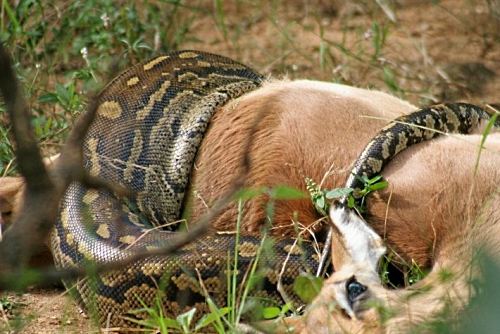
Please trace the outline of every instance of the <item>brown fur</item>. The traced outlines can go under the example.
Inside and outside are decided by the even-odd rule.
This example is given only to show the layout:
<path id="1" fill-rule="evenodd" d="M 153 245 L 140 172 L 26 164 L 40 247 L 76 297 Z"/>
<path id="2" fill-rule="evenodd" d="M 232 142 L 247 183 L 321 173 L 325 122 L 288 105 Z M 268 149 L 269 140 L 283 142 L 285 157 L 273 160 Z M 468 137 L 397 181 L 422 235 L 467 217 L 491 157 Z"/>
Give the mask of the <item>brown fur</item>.
<path id="1" fill-rule="evenodd" d="M 25 182 L 23 177 L 0 177 L 0 224 L 1 232 L 3 233 L 15 219 L 22 205 L 25 187 Z M 36 267 L 43 267 L 53 263 L 52 256 L 50 252 L 48 239 L 44 246 L 35 253 L 30 260 L 29 265 Z M 58 154 L 44 158 L 43 161 L 47 168 L 51 168 L 53 164 L 58 158 L 60 154 Z"/>
<path id="2" fill-rule="evenodd" d="M 450 237 L 458 230 L 462 236 L 462 230 L 475 218 L 484 201 L 498 186 L 500 175 L 499 137 L 496 133 L 488 139 L 489 146 L 498 151 L 496 153 L 486 152 L 482 153 L 478 171 L 475 177 L 474 172 L 479 136 L 460 136 L 456 138 L 443 138 L 411 148 L 393 161 L 383 173 L 387 178 L 391 185 L 385 192 L 376 195 L 370 204 L 370 222 L 381 235 L 387 234 L 388 243 L 397 247 L 396 251 L 408 260 L 414 259 L 422 266 L 429 266 L 439 253 L 444 237 Z M 388 209 L 387 203 L 392 191 L 392 196 Z M 384 233 L 385 228 L 389 233 Z"/>
<path id="3" fill-rule="evenodd" d="M 269 83 L 262 88 L 227 105 L 214 116 L 199 152 L 191 188 L 197 192 L 190 200 L 194 220 L 207 211 L 208 207 L 228 188 L 241 165 L 243 151 L 255 117 L 261 117 L 251 151 L 251 168 L 247 183 L 249 187 L 286 185 L 306 191 L 304 177 L 309 177 L 319 183 L 332 165 L 333 173 L 325 178 L 323 188 L 340 187 L 348 175 L 350 165 L 368 141 L 387 121 L 361 117 L 372 116 L 388 119 L 412 111 L 415 107 L 381 92 L 363 90 L 345 86 L 306 81 Z M 292 220 L 295 212 L 300 225 L 309 226 L 319 218 L 308 197 L 302 200 L 277 202 L 275 209 L 273 234 L 277 236 L 285 235 L 289 236 L 296 235 Z M 266 220 L 264 207 L 267 199 L 264 195 L 247 203 L 244 211 L 243 230 L 248 234 L 258 234 L 262 225 Z M 233 230 L 237 212 L 233 205 L 214 222 L 216 230 Z"/>
<path id="4" fill-rule="evenodd" d="M 21 207 L 25 183 L 23 177 L 0 177 L 0 223 L 2 230 L 9 226 L 9 224 L 13 222 L 15 215 Z M 51 168 L 53 164 L 58 158 L 60 154 L 58 154 L 44 158 L 43 161 L 47 168 Z"/>
<path id="5" fill-rule="evenodd" d="M 477 147 L 463 143 L 464 136 L 461 140 L 448 137 L 408 149 L 395 159 L 383 173 L 390 182 L 390 188 L 370 200 L 368 222 L 387 240 L 387 244 L 408 261 L 412 259 L 425 266 L 434 266 L 434 271 L 419 285 L 437 285 L 430 293 L 402 302 L 409 291 L 388 291 L 376 284 L 370 284 L 370 290 L 374 299 L 389 305 L 396 303 L 403 310 L 383 328 L 374 309 L 366 311 L 361 319 L 349 320 L 335 306 L 335 295 L 329 287 L 342 273 L 335 274 L 326 284 L 319 297 L 303 318 L 286 320 L 298 331 L 311 332 L 339 332 L 339 328 L 345 328 L 347 332 L 394 331 L 411 327 L 411 322 L 427 317 L 443 307 L 442 296 L 452 290 L 456 301 L 464 296 L 466 280 L 459 279 L 446 283 L 438 282 L 438 268 L 449 267 L 460 273 L 466 269 L 457 259 L 470 259 L 473 245 L 481 241 L 498 255 L 499 203 L 498 187 L 500 159 L 498 153 L 483 152 L 478 175 L 472 176 Z M 300 81 L 296 82 L 273 82 L 221 108 L 214 117 L 198 154 L 187 206 L 194 220 L 202 215 L 228 188 L 241 166 L 242 157 L 255 117 L 261 117 L 250 154 L 252 162 L 247 187 L 265 186 L 270 187 L 283 184 L 305 190 L 304 176 L 319 182 L 324 179 L 323 188 L 339 187 L 344 183 L 351 164 L 371 137 L 390 119 L 415 110 L 410 104 L 383 93 L 324 83 Z M 293 220 L 310 227 L 319 217 L 308 199 L 276 202 L 273 235 L 295 235 Z M 243 230 L 245 234 L 257 234 L 266 220 L 265 211 L 266 196 L 260 196 L 247 203 L 244 211 Z M 216 230 L 233 230 L 237 212 L 233 204 L 212 223 Z M 493 149 L 500 150 L 500 135 L 491 135 Z M 477 142 L 479 137 L 470 136 L 466 140 Z M 491 205 L 483 208 L 484 201 L 489 198 Z M 324 177 L 331 165 L 333 172 Z M 484 224 L 475 224 L 480 216 Z M 338 244 L 334 244 L 333 251 L 340 248 Z M 384 119 L 365 118 L 361 116 L 370 116 Z"/>
<path id="6" fill-rule="evenodd" d="M 451 308 L 455 315 L 464 307 L 471 296 L 470 280 L 478 276 L 477 268 L 473 264 L 473 257 L 480 246 L 498 260 L 500 252 L 500 170 L 500 134 L 492 134 L 488 140 L 490 151 L 482 153 L 478 171 L 474 176 L 474 168 L 480 136 L 445 138 L 411 148 L 399 156 L 383 173 L 391 184 L 392 188 L 371 202 L 370 209 L 373 226 L 381 234 L 386 230 L 387 242 L 389 246 L 397 248 L 405 257 L 419 256 L 422 262 L 432 264 L 432 272 L 422 281 L 407 290 L 386 290 L 376 281 L 363 281 L 364 268 L 347 268 L 344 275 L 336 272 L 326 283 L 317 299 L 313 302 L 304 318 L 288 319 L 288 325 L 296 327 L 298 333 L 406 333 L 425 321 L 432 321 L 446 306 Z M 371 301 L 396 313 L 383 325 L 374 308 L 366 311 L 357 319 L 349 319 L 336 307 L 335 282 L 342 282 L 353 274 L 362 283 L 369 287 Z M 387 222 L 383 222 L 386 212 L 386 202 L 389 191 L 393 191 Z M 441 274 L 444 270 L 452 274 L 451 279 L 443 280 Z"/>
<path id="7" fill-rule="evenodd" d="M 467 283 L 470 276 L 465 277 L 475 243 L 488 241 L 491 249 L 500 250 L 493 230 L 498 229 L 498 186 L 500 179 L 499 135 L 490 135 L 490 145 L 497 153 L 483 152 L 477 176 L 473 174 L 479 136 L 446 137 L 408 149 L 395 159 L 384 172 L 391 187 L 370 200 L 368 221 L 387 242 L 388 246 L 408 261 L 414 260 L 423 267 L 433 267 L 433 272 L 420 284 L 408 290 L 388 291 L 379 284 L 369 284 L 373 299 L 400 311 L 383 327 L 375 309 L 366 310 L 361 319 L 349 319 L 335 307 L 335 295 L 328 282 L 318 298 L 310 307 L 305 317 L 286 320 L 298 331 L 302 329 L 304 333 L 371 332 L 404 332 L 414 325 L 437 314 L 450 299 L 459 310 L 468 297 Z M 319 89 L 312 83 L 305 88 L 299 83 L 272 83 L 260 90 L 246 96 L 222 109 L 215 117 L 199 154 L 193 184 L 198 193 L 192 200 L 195 218 L 205 211 L 204 203 L 212 203 L 230 183 L 238 168 L 248 132 L 256 115 L 264 114 L 251 151 L 253 161 L 248 186 L 285 184 L 305 190 L 304 175 L 319 182 L 333 163 L 335 173 L 325 179 L 323 186 L 327 188 L 341 186 L 346 178 L 350 163 L 355 159 L 363 147 L 384 122 L 358 117 L 362 115 L 391 118 L 415 109 L 403 102 L 386 95 L 380 100 L 375 99 L 376 92 L 358 91 L 352 95 Z M 295 233 L 290 223 L 294 212 L 298 212 L 298 220 L 307 227 L 318 218 L 309 199 L 277 203 L 274 221 L 276 235 L 291 235 Z M 246 233 L 257 233 L 265 217 L 264 209 L 265 197 L 249 202 L 245 210 L 244 229 Z M 232 206 L 213 224 L 217 230 L 233 230 L 237 211 Z M 458 276 L 449 282 L 440 282 L 439 271 L 443 268 L 451 270 Z M 431 287 L 431 291 L 407 300 L 407 296 L 423 285 Z M 488 198 L 493 205 L 481 211 L 483 204 Z M 481 214 L 487 224 L 474 225 Z M 340 251 L 342 245 L 334 244 L 333 253 Z M 338 272 L 332 279 L 347 279 Z"/>
<path id="8" fill-rule="evenodd" d="M 0 180 L 0 223 L 2 230 L 9 226 L 12 221 L 12 214 L 19 211 L 24 186 L 24 182 L 23 178 L 17 177 L 2 177 Z"/>

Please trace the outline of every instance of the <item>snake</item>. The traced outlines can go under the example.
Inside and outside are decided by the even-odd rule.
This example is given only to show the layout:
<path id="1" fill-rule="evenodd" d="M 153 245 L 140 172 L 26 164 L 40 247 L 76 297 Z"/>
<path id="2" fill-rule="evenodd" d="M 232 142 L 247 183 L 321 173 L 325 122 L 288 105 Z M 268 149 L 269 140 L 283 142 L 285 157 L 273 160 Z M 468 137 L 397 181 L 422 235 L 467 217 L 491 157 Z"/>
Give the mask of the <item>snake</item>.
<path id="1" fill-rule="evenodd" d="M 436 138 L 444 134 L 467 134 L 478 128 L 481 120 L 489 121 L 493 118 L 485 109 L 473 104 L 456 102 L 458 103 L 443 103 L 431 105 L 393 119 L 371 139 L 354 162 L 353 167 L 343 189 L 351 190 L 349 194 L 343 196 L 333 204 L 337 207 L 345 208 L 357 215 L 361 215 L 360 208 L 364 208 L 364 199 L 363 192 L 366 181 L 379 176 L 385 166 L 399 153 L 416 144 Z M 328 233 L 320 260 L 318 272 L 323 268 L 330 251 L 333 232 L 331 228 Z M 492 126 L 500 127 L 500 119 L 494 119 Z"/>
<path id="2" fill-rule="evenodd" d="M 93 263 L 110 263 L 126 259 L 135 254 L 167 245 L 179 234 L 169 224 L 179 220 L 190 175 L 197 151 L 212 115 L 227 102 L 237 98 L 261 86 L 265 78 L 248 67 L 223 56 L 192 50 L 183 50 L 161 55 L 131 67 L 120 74 L 105 87 L 97 98 L 97 112 L 84 140 L 84 166 L 91 174 L 129 189 L 133 195 L 123 199 L 106 190 L 89 189 L 78 183 L 71 184 L 62 199 L 59 212 L 51 238 L 51 248 L 56 266 L 60 268 L 80 267 Z M 246 276 L 258 257 L 262 281 L 255 285 L 253 298 L 264 305 L 272 305 L 283 300 L 284 293 L 278 292 L 277 285 L 281 284 L 287 295 L 299 302 L 293 291 L 294 278 L 301 272 L 313 272 L 318 263 L 317 245 L 295 240 L 278 240 L 272 243 L 273 252 L 259 251 L 264 248 L 263 239 L 249 236 L 220 235 L 211 233 L 199 239 L 169 256 L 151 256 L 117 270 L 72 281 L 63 282 L 81 305 L 97 318 L 102 326 L 132 327 L 144 316 L 132 311 L 160 303 L 164 315 L 174 316 L 195 308 L 202 313 L 209 312 L 206 300 L 208 296 L 219 307 L 226 305 L 228 292 L 227 276 L 234 272 L 239 283 L 244 282 Z M 230 269 L 228 262 L 237 252 L 237 268 Z"/>
<path id="3" fill-rule="evenodd" d="M 60 268 L 91 267 L 91 263 L 110 263 L 126 259 L 137 253 L 166 246 L 179 234 L 170 224 L 179 220 L 194 160 L 212 115 L 226 103 L 260 87 L 266 79 L 252 69 L 227 57 L 193 50 L 183 50 L 161 55 L 138 64 L 124 71 L 108 84 L 97 97 L 97 112 L 84 141 L 84 166 L 91 174 L 132 190 L 132 195 L 124 199 L 104 189 L 90 189 L 76 182 L 69 186 L 60 204 L 60 209 L 51 238 L 51 248 L 56 266 Z M 234 274 L 239 283 L 244 282 L 248 273 L 258 260 L 262 280 L 252 288 L 252 298 L 263 303 L 279 303 L 288 295 L 297 302 L 293 287 L 294 279 L 302 273 L 316 271 L 319 259 L 318 247 L 307 240 L 285 239 L 271 242 L 272 250 L 267 252 L 262 238 L 210 233 L 167 256 L 150 256 L 115 270 L 70 281 L 63 282 L 81 305 L 94 315 L 101 325 L 120 327 L 134 326 L 148 314 L 136 312 L 146 305 L 161 305 L 163 315 L 177 315 L 194 307 L 202 313 L 210 311 L 206 301 L 208 297 L 220 308 L 228 303 L 228 275 Z M 467 132 L 488 115 L 480 108 L 465 104 L 447 104 L 426 108 L 400 118 L 386 127 L 370 142 L 357 161 L 348 185 L 359 188 L 357 175 L 368 176 L 379 173 L 392 157 L 412 144 L 435 137 L 438 130 Z M 237 268 L 231 267 L 230 260 L 237 258 Z M 277 286 L 282 284 L 284 293 Z"/>
<path id="4" fill-rule="evenodd" d="M 468 134 L 477 129 L 482 121 L 495 121 L 491 125 L 500 128 L 500 119 L 493 118 L 486 110 L 479 106 L 467 103 L 441 103 L 422 108 L 406 115 L 401 116 L 393 120 L 376 134 L 365 147 L 357 159 L 344 187 L 353 189 L 353 196 L 359 203 L 361 191 L 364 187 L 364 180 L 372 178 L 380 174 L 384 167 L 399 153 L 411 146 L 440 136 L 444 134 Z M 347 198 L 345 196 L 341 201 L 342 205 L 347 205 Z"/>
<path id="5" fill-rule="evenodd" d="M 340 219 L 335 223 L 339 232 L 343 235 L 344 241 L 348 243 L 353 235 L 347 236 L 348 231 L 356 230 L 358 233 L 377 234 L 363 218 L 361 210 L 364 200 L 363 192 L 366 181 L 379 176 L 385 166 L 399 153 L 416 144 L 433 139 L 445 134 L 468 134 L 479 128 L 481 121 L 487 121 L 486 129 L 483 133 L 484 137 L 492 126 L 500 128 L 500 119 L 490 114 L 484 109 L 476 105 L 465 103 L 442 103 L 423 108 L 397 118 L 393 120 L 376 134 L 365 147 L 356 160 L 344 187 L 351 190 L 352 194 L 342 196 L 340 200 L 333 203 L 334 211 L 341 209 L 341 217 L 336 214 L 331 215 Z M 352 276 L 345 284 L 347 300 L 350 309 L 368 288 Z M 378 261 L 386 248 L 379 244 L 369 242 L 367 238 L 368 245 L 362 250 L 358 248 L 358 252 L 369 252 L 363 256 Z M 334 232 L 330 228 L 328 240 Z M 349 217 L 361 216 L 361 219 L 354 219 Z M 351 248 L 351 252 L 357 252 L 355 248 Z M 377 262 L 372 264 L 376 270 Z M 370 262 L 364 264 L 370 267 Z M 354 224 L 358 226 L 348 226 Z"/>

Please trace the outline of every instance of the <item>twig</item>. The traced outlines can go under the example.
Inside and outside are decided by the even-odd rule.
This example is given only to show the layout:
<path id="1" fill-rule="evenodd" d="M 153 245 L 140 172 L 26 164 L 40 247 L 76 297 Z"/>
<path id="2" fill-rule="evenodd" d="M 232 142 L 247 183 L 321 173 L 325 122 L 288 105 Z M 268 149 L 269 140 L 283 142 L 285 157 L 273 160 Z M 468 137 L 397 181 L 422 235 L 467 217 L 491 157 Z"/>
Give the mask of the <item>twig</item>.
<path id="1" fill-rule="evenodd" d="M 57 211 L 57 202 L 47 203 L 47 199 L 52 198 L 56 190 L 43 163 L 30 122 L 29 110 L 20 90 L 19 82 L 12 68 L 10 59 L 2 44 L 0 44 L 0 92 L 3 97 L 9 117 L 12 123 L 12 129 L 16 145 L 16 156 L 20 172 L 24 175 L 26 182 L 26 190 L 23 207 L 15 223 L 5 234 L 0 244 L 0 272 L 25 265 L 34 251 L 42 245 L 52 226 L 53 220 Z M 36 210 L 37 215 L 29 214 L 31 210 Z"/>
<path id="2" fill-rule="evenodd" d="M 96 114 L 99 97 L 92 98 L 88 110 L 77 121 L 50 175 L 45 168 L 30 125 L 28 108 L 18 88 L 19 84 L 13 73 L 9 58 L 1 44 L 0 47 L 0 72 L 4 74 L 0 79 L 0 91 L 3 96 L 12 121 L 14 134 L 18 147 L 16 153 L 19 163 L 19 168 L 27 183 L 24 201 L 19 216 L 0 242 L 0 289 L 19 289 L 35 283 L 40 285 L 49 284 L 62 279 L 73 279 L 87 275 L 89 268 L 81 267 L 77 268 L 57 269 L 51 267 L 37 271 L 25 269 L 27 262 L 36 249 L 43 245 L 56 219 L 60 200 L 69 184 L 74 181 L 79 181 L 91 188 L 103 188 L 120 195 L 127 195 L 127 189 L 90 175 L 83 167 L 83 140 Z M 242 169 L 224 196 L 215 202 L 210 211 L 205 215 L 187 233 L 179 233 L 168 244 L 161 248 L 138 252 L 121 261 L 94 264 L 92 272 L 99 273 L 122 268 L 132 263 L 151 256 L 166 256 L 174 253 L 179 249 L 203 235 L 208 231 L 212 221 L 234 197 L 244 185 L 250 169 L 250 151 L 253 144 L 254 135 L 263 116 L 263 111 L 257 114 L 251 127 L 242 159 Z M 28 271 L 32 275 L 25 275 Z"/>
<path id="3" fill-rule="evenodd" d="M 178 237 L 172 239 L 169 244 L 157 249 L 138 252 L 123 260 L 119 261 L 104 263 L 99 263 L 92 267 L 92 272 L 97 273 L 101 273 L 125 267 L 130 264 L 151 256 L 162 256 L 171 255 L 184 246 L 204 235 L 208 230 L 213 219 L 218 216 L 227 204 L 232 201 L 234 197 L 244 184 L 249 168 L 248 151 L 252 144 L 247 144 L 247 150 L 244 156 L 243 171 L 238 175 L 230 188 L 223 197 L 216 201 L 209 212 L 200 218 L 196 224 L 193 224 L 189 232 L 183 233 L 178 233 Z M 35 282 L 25 282 L 26 284 L 35 283 L 42 285 L 49 284 L 57 281 L 78 278 L 86 275 L 88 271 L 86 267 L 72 268 L 58 270 L 51 267 L 46 269 L 35 272 Z M 11 282 L 20 282 L 25 276 L 26 270 L 9 272 L 5 273 L 0 278 L 0 289 L 12 289 L 18 288 Z M 29 271 L 33 274 L 33 269 Z"/>
<path id="4" fill-rule="evenodd" d="M 26 185 L 23 201 L 18 216 L 12 225 L 3 236 L 0 246 L 0 273 L 6 277 L 11 273 L 22 272 L 33 254 L 44 247 L 46 241 L 56 219 L 60 200 L 69 184 L 74 181 L 79 181 L 93 188 L 103 188 L 121 194 L 127 194 L 123 188 L 91 176 L 83 167 L 83 155 L 82 151 L 83 143 L 86 133 L 96 114 L 98 98 L 92 98 L 88 110 L 77 121 L 74 128 L 69 135 L 69 139 L 63 148 L 60 158 L 55 162 L 53 170 L 49 174 L 43 162 L 30 122 L 31 118 L 18 81 L 12 67 L 10 59 L 4 47 L 0 43 L 0 92 L 3 97 L 12 125 L 12 129 L 16 145 L 16 155 L 19 170 L 25 179 Z"/>

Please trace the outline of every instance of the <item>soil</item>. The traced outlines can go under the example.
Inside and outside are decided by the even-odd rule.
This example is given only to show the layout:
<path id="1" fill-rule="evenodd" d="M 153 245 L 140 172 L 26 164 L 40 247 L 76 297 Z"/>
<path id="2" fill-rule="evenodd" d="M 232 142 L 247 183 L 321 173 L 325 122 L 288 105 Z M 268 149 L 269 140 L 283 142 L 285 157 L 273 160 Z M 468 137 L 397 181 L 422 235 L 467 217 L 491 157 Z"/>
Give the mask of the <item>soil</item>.
<path id="1" fill-rule="evenodd" d="M 292 1 L 280 9 L 285 12 L 278 14 L 273 21 L 265 14 L 249 23 L 246 32 L 235 41 L 226 39 L 219 30 L 214 29 L 214 18 L 210 17 L 195 23 L 194 29 L 200 32 L 196 42 L 187 42 L 181 47 L 199 49 L 228 55 L 250 65 L 264 73 L 279 77 L 306 78 L 330 81 L 334 78 L 346 83 L 363 87 L 372 87 L 388 91 L 391 73 L 383 74 L 383 64 L 390 64 L 396 75 L 397 84 L 405 93 L 405 97 L 415 103 L 420 104 L 445 100 L 463 100 L 476 103 L 500 103 L 500 20 L 498 8 L 489 8 L 486 1 L 455 0 L 437 1 L 402 0 L 395 2 L 396 23 L 390 23 L 391 10 L 385 13 L 379 8 L 372 9 L 362 1 Z M 91 333 L 99 331 L 61 288 L 48 289 L 34 289 L 21 295 L 5 294 L 2 305 L 13 305 L 13 309 L 0 309 L 0 332 L 45 333 Z M 374 41 L 371 33 L 374 22 L 386 22 L 390 28 L 383 51 L 378 60 L 380 66 L 375 67 L 339 49 L 343 46 L 355 53 L 363 47 L 370 49 Z M 226 12 L 229 31 L 233 22 L 246 19 L 244 9 L 231 7 L 229 3 Z M 323 64 L 318 57 L 318 48 L 327 45 Z M 392 93 L 402 94 L 397 88 Z M 344 44 L 325 43 L 331 41 Z M 14 318 L 22 319 L 18 324 Z M 489 1 L 492 6 L 497 2 Z"/>
<path id="2" fill-rule="evenodd" d="M 56 288 L 52 289 L 35 289 L 19 295 L 9 293 L 5 298 L 13 304 L 13 310 L 0 310 L 0 318 L 4 318 L 0 323 L 0 333 L 14 333 L 16 332 L 29 334 L 48 333 L 100 333 L 99 328 L 93 325 L 84 312 L 80 310 L 70 298 L 66 295 L 63 289 Z"/>

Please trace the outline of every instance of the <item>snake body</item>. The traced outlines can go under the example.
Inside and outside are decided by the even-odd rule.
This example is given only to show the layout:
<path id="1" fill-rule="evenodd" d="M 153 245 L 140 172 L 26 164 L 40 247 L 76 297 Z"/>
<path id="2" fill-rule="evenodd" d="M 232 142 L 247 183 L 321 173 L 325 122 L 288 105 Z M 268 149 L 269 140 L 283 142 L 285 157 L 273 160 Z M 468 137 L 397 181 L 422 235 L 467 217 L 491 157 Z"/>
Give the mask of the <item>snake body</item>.
<path id="1" fill-rule="evenodd" d="M 195 155 L 211 117 L 217 109 L 227 102 L 255 89 L 261 85 L 263 77 L 244 65 L 224 57 L 197 51 L 179 51 L 157 57 L 126 70 L 104 88 L 99 97 L 97 115 L 85 139 L 84 158 L 85 167 L 93 174 L 131 189 L 135 195 L 128 201 L 120 200 L 113 194 L 103 190 L 89 190 L 79 183 L 71 184 L 64 197 L 52 237 L 52 250 L 56 265 L 62 268 L 80 266 L 93 262 L 103 263 L 126 259 L 137 252 L 159 247 L 168 243 L 178 233 L 158 228 L 179 218 Z M 126 316 L 142 317 L 128 312 L 159 302 L 165 315 L 176 315 L 194 306 L 202 312 L 208 311 L 205 301 L 208 294 L 219 307 L 225 305 L 227 296 L 228 259 L 232 259 L 236 250 L 238 259 L 237 278 L 242 282 L 258 253 L 264 273 L 260 291 L 255 292 L 256 296 L 271 300 L 282 300 L 276 285 L 280 279 L 286 293 L 292 294 L 293 280 L 302 272 L 314 272 L 318 264 L 316 250 L 309 242 L 295 248 L 296 240 L 282 240 L 275 243 L 273 252 L 260 252 L 262 239 L 251 237 L 213 234 L 205 236 L 169 256 L 151 256 L 120 269 L 65 284 L 74 291 L 78 299 L 103 325 L 130 326 Z M 436 136 L 432 129 L 466 132 L 487 115 L 482 109 L 466 104 L 448 104 L 424 109 L 403 117 L 382 130 L 369 144 L 356 164 L 353 174 L 369 176 L 380 173 L 384 165 L 397 153 L 414 143 Z M 347 185 L 359 189 L 358 179 L 352 175 Z M 423 125 L 430 129 L 422 129 L 407 124 Z"/>
<path id="2" fill-rule="evenodd" d="M 364 149 L 356 161 L 345 186 L 354 190 L 354 198 L 364 187 L 363 178 L 370 179 L 380 174 L 383 169 L 397 154 L 411 146 L 437 137 L 441 135 L 450 133 L 467 134 L 478 128 L 481 120 L 490 121 L 490 115 L 482 108 L 473 104 L 461 103 L 445 103 L 432 105 L 395 119 L 377 133 Z M 500 120 L 496 120 L 495 126 L 500 127 Z"/>
<path id="3" fill-rule="evenodd" d="M 125 259 L 135 253 L 167 244 L 177 233 L 156 227 L 179 220 L 184 197 L 196 152 L 212 115 L 223 104 L 259 87 L 264 78 L 247 67 L 228 58 L 198 51 L 180 51 L 157 57 L 128 69 L 107 85 L 99 96 L 97 114 L 86 136 L 84 150 L 84 165 L 92 174 L 131 189 L 135 195 L 127 202 L 121 201 L 115 195 L 103 190 L 89 190 L 79 183 L 72 184 L 65 194 L 52 238 L 52 250 L 56 265 L 63 268 L 83 265 L 91 262 L 106 263 Z M 227 292 L 228 258 L 232 258 L 234 251 L 238 251 L 238 281 L 242 281 L 261 246 L 261 239 L 241 236 L 237 249 L 234 235 L 207 235 L 169 257 L 150 257 L 132 264 L 122 269 L 74 282 L 65 282 L 67 287 L 72 287 L 78 299 L 103 325 L 130 326 L 123 315 L 132 316 L 129 312 L 155 303 L 159 295 L 164 314 L 176 315 L 194 306 L 201 311 L 208 311 L 205 300 L 207 294 L 220 306 L 225 305 Z M 292 294 L 293 278 L 301 272 L 314 270 L 316 263 L 313 246 L 293 247 L 293 239 L 274 244 L 276 250 L 272 256 L 261 255 L 259 263 L 266 268 L 259 297 L 272 300 L 282 299 L 276 288 L 280 276 L 285 290 Z M 281 276 L 283 263 L 289 263 Z M 159 286 L 163 287 L 161 296 Z"/>
<path id="4" fill-rule="evenodd" d="M 379 175 L 383 169 L 397 154 L 411 146 L 437 137 L 441 135 L 450 133 L 467 134 L 477 128 L 481 120 L 490 120 L 490 115 L 482 108 L 473 104 L 461 103 L 447 103 L 433 105 L 415 111 L 409 114 L 401 116 L 393 120 L 376 134 L 365 147 L 357 159 L 345 184 L 345 189 L 352 189 L 352 195 L 344 195 L 335 206 L 349 209 L 355 215 L 359 214 L 356 208 L 362 207 L 364 199 L 362 193 L 365 187 L 365 182 Z M 329 253 L 333 231 L 330 230 L 323 253 L 320 260 L 320 268 L 322 268 Z M 363 226 L 359 228 L 376 234 L 371 227 L 363 221 Z M 341 230 L 341 222 L 335 222 L 337 228 Z M 500 120 L 496 120 L 495 126 L 500 127 Z M 355 203 L 349 203 L 349 198 L 353 199 Z"/>

